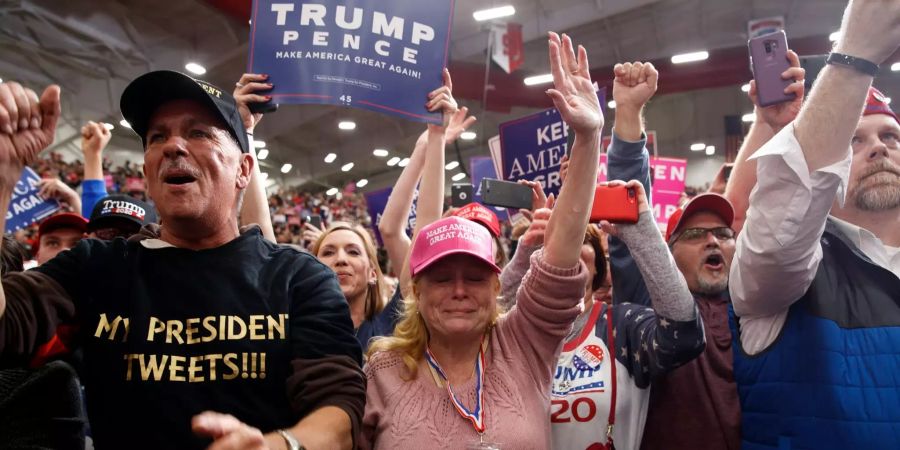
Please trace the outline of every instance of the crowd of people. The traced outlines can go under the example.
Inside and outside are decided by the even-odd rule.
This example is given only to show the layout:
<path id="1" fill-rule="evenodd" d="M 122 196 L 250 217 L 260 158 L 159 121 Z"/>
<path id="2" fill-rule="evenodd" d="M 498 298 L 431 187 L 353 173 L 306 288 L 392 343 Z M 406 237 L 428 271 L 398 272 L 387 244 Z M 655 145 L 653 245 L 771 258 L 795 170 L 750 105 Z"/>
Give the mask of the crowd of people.
<path id="1" fill-rule="evenodd" d="M 58 186 L 41 186 L 47 196 L 66 197 L 67 210 L 38 225 L 37 266 L 25 271 L 25 250 L 8 236 L 3 237 L 0 309 L 0 445 L 84 449 L 87 435 L 95 448 L 322 449 L 669 449 L 900 448 L 900 240 L 900 120 L 872 82 L 879 66 L 900 47 L 900 4 L 850 0 L 835 47 L 808 96 L 798 55 L 788 50 L 787 102 L 760 107 L 755 79 L 749 85 L 756 116 L 727 180 L 722 171 L 706 190 L 686 197 L 661 234 L 655 222 L 643 109 L 664 81 L 650 62 L 625 62 L 614 65 L 613 116 L 604 118 L 590 74 L 587 50 L 564 35 L 548 34 L 548 52 L 554 85 L 546 92 L 574 136 L 558 196 L 546 196 L 539 183 L 520 181 L 532 190 L 532 203 L 516 226 L 502 225 L 493 211 L 477 203 L 450 209 L 445 204 L 445 148 L 476 121 L 455 101 L 450 71 L 425 101 L 444 120 L 423 130 L 378 222 L 379 245 L 362 197 L 350 192 L 331 197 L 288 189 L 267 197 L 252 149 L 253 131 L 264 116 L 249 109 L 271 87 L 265 74 L 242 74 L 231 94 L 177 72 L 152 71 L 133 80 L 122 94 L 121 111 L 143 143 L 147 201 L 108 191 L 101 157 L 110 132 L 93 121 L 82 128 L 83 165 L 36 157 L 52 143 L 60 113 L 60 88 L 48 86 L 41 95 L 15 82 L 0 83 L 0 208 L 6 209 L 24 167 L 31 165 L 83 190 L 74 196 Z M 624 189 L 637 211 L 636 219 L 589 223 L 605 120 L 613 120 L 605 187 Z M 411 236 L 405 232 L 415 198 L 416 221 Z"/>

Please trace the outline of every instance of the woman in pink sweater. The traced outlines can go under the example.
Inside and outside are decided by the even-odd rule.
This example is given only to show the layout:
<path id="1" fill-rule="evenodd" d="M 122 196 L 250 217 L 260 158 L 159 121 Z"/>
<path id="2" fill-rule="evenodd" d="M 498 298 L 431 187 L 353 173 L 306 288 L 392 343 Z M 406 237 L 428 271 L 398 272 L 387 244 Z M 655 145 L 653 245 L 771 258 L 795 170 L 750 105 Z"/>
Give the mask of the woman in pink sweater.
<path id="1" fill-rule="evenodd" d="M 368 379 L 367 402 L 360 442 L 363 449 L 491 449 L 495 448 L 540 449 L 550 448 L 549 411 L 550 384 L 559 346 L 578 314 L 588 272 L 579 261 L 581 241 L 570 236 L 584 236 L 596 179 L 600 134 L 604 120 L 588 71 L 587 53 L 579 46 L 577 58 L 570 39 L 550 33 L 550 61 L 556 87 L 547 91 L 576 137 L 568 177 L 546 228 L 544 248 L 534 254 L 517 296 L 517 306 L 502 317 L 496 300 L 500 289 L 498 269 L 493 260 L 493 242 L 487 229 L 466 219 L 450 217 L 425 226 L 417 232 L 411 252 L 412 296 L 404 302 L 404 313 L 393 335 L 373 342 L 365 371 Z M 438 191 L 443 192 L 443 176 L 439 179 Z"/>

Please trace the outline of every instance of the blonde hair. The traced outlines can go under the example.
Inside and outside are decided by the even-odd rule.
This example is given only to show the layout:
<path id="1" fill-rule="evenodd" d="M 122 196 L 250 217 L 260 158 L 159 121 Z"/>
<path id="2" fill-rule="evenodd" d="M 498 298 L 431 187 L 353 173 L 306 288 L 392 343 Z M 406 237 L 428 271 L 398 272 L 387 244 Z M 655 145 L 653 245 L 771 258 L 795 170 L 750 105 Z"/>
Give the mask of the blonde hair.
<path id="1" fill-rule="evenodd" d="M 375 271 L 375 284 L 367 286 L 365 309 L 365 319 L 370 320 L 384 308 L 383 293 L 385 290 L 385 283 L 383 275 L 377 260 L 377 254 L 373 243 L 367 231 L 360 226 L 345 222 L 334 222 L 327 230 L 323 232 L 310 248 L 310 252 L 317 257 L 323 241 L 331 234 L 337 231 L 349 231 L 355 234 L 362 240 L 369 264 Z"/>
<path id="2" fill-rule="evenodd" d="M 417 376 L 418 363 L 424 358 L 425 350 L 429 337 L 428 328 L 418 308 L 419 297 L 418 286 L 421 278 L 421 274 L 412 280 L 411 294 L 403 299 L 401 316 L 395 327 L 392 336 L 377 337 L 373 339 L 366 354 L 367 359 L 380 352 L 398 352 L 401 356 L 408 372 L 401 378 L 407 381 L 414 380 Z M 495 326 L 501 315 L 501 309 L 495 301 L 495 307 L 488 327 L 488 331 Z M 494 279 L 495 297 L 499 294 L 500 288 L 499 274 L 493 274 Z"/>

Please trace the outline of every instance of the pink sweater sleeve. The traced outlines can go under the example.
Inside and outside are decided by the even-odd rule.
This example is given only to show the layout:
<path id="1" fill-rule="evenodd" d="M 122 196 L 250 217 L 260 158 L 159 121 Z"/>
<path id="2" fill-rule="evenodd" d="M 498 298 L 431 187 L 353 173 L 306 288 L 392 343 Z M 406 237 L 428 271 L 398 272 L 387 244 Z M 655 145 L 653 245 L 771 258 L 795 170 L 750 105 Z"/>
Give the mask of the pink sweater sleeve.
<path id="1" fill-rule="evenodd" d="M 543 259 L 543 248 L 531 255 L 531 267 L 524 277 L 516 298 L 516 306 L 502 319 L 497 328 L 500 345 L 523 361 L 531 374 L 540 385 L 547 385 L 550 381 L 560 344 L 571 329 L 572 324 L 581 311 L 581 303 L 584 295 L 588 272 L 583 263 L 571 268 L 559 268 L 546 264 Z"/>

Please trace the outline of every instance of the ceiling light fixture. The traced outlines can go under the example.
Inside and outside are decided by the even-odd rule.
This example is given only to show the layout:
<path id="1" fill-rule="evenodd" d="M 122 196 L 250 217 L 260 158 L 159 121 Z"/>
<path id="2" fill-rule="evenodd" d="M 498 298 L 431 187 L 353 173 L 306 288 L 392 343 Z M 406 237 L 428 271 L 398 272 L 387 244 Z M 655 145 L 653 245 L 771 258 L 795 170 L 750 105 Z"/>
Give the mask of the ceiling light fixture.
<path id="1" fill-rule="evenodd" d="M 900 62 L 895 62 L 890 66 L 890 70 L 893 71 L 900 71 Z"/>
<path id="2" fill-rule="evenodd" d="M 330 196 L 334 196 L 335 195 L 339 192 L 338 188 L 334 187 L 332 187 L 326 191 L 326 195 Z"/>
<path id="3" fill-rule="evenodd" d="M 264 141 L 260 140 L 253 140 L 253 147 L 256 148 L 264 148 L 266 147 L 266 143 Z"/>
<path id="4" fill-rule="evenodd" d="M 260 175 L 262 180 L 267 180 L 269 175 L 265 172 L 261 172 Z"/>
<path id="5" fill-rule="evenodd" d="M 470 131 L 466 131 L 460 134 L 460 138 L 464 140 L 474 140 L 477 136 L 478 135 L 474 132 Z"/>
<path id="6" fill-rule="evenodd" d="M 397 165 L 400 162 L 401 158 L 397 157 L 393 157 L 387 161 L 387 165 L 392 167 L 393 166 Z"/>
<path id="7" fill-rule="evenodd" d="M 408 158 L 403 158 L 403 159 L 399 161 L 398 166 L 401 167 L 406 167 L 409 163 L 410 159 L 407 157 Z"/>
<path id="8" fill-rule="evenodd" d="M 616 107 L 616 103 L 614 100 L 610 100 L 607 105 L 609 109 L 615 109 Z"/>
<path id="9" fill-rule="evenodd" d="M 347 172 L 351 170 L 354 166 L 354 164 L 353 162 L 349 162 L 342 166 L 341 169 L 343 172 Z"/>
<path id="10" fill-rule="evenodd" d="M 524 83 L 526 86 L 530 86 L 548 83 L 553 81 L 553 77 L 552 74 L 544 74 L 540 75 L 532 76 L 524 78 Z"/>
<path id="11" fill-rule="evenodd" d="M 347 130 L 345 131 L 354 130 L 356 127 L 356 123 L 352 121 L 343 121 L 339 122 L 338 127 L 341 130 Z"/>
<path id="12" fill-rule="evenodd" d="M 104 123 L 102 124 L 107 130 L 111 130 L 110 131 L 114 129 L 114 125 L 110 123 Z"/>
<path id="13" fill-rule="evenodd" d="M 281 168 L 281 172 L 286 174 L 290 172 L 292 168 L 292 164 L 288 163 L 285 163 Z"/>
<path id="14" fill-rule="evenodd" d="M 331 163 L 336 160 L 337 155 L 333 153 L 328 153 L 324 159 L 324 161 L 327 163 Z"/>
<path id="15" fill-rule="evenodd" d="M 671 57 L 671 62 L 674 64 L 678 64 L 691 62 L 700 61 L 708 59 L 709 55 L 708 51 L 699 51 L 688 53 L 675 55 Z"/>
<path id="16" fill-rule="evenodd" d="M 742 121 L 745 122 L 751 123 L 755 121 L 755 114 L 753 113 L 747 113 L 749 114 L 744 114 L 742 117 Z"/>
<path id="17" fill-rule="evenodd" d="M 515 14 L 515 8 L 510 5 L 507 5 L 498 7 L 475 11 L 473 14 L 473 18 L 477 21 L 484 21 L 510 16 Z"/>
<path id="18" fill-rule="evenodd" d="M 374 149 L 372 154 L 378 157 L 387 157 L 389 153 L 387 150 L 383 149 Z"/>
<path id="19" fill-rule="evenodd" d="M 258 151 L 257 155 L 257 159 L 260 160 L 265 160 L 270 152 L 267 149 L 263 148 Z"/>
<path id="20" fill-rule="evenodd" d="M 749 92 L 750 88 L 750 84 L 748 83 L 746 83 L 741 86 L 741 91 L 746 93 Z"/>
<path id="21" fill-rule="evenodd" d="M 194 74 L 199 75 L 203 75 L 207 72 L 206 68 L 199 64 L 194 62 L 190 62 L 185 65 L 185 69 Z"/>
<path id="22" fill-rule="evenodd" d="M 701 151 L 705 149 L 706 145 L 703 143 L 695 143 L 690 146 L 690 150 L 693 151 Z"/>
<path id="23" fill-rule="evenodd" d="M 453 181 L 459 181 L 465 178 L 467 176 L 463 173 L 461 172 L 452 176 L 451 179 Z"/>
<path id="24" fill-rule="evenodd" d="M 840 31 L 836 31 L 829 34 L 829 41 L 833 41 L 831 42 L 837 41 L 840 37 Z"/>
<path id="25" fill-rule="evenodd" d="M 368 180 L 366 179 L 361 179 L 356 183 L 356 187 L 361 188 L 367 185 L 368 184 Z"/>
<path id="26" fill-rule="evenodd" d="M 130 124 L 127 120 L 123 119 L 118 123 L 123 127 L 128 128 L 130 129 L 131 128 Z"/>
<path id="27" fill-rule="evenodd" d="M 459 166 L 459 162 L 457 161 L 453 161 L 445 165 L 445 169 L 448 170 L 452 170 L 458 167 Z"/>
<path id="28" fill-rule="evenodd" d="M 713 146 L 707 146 L 705 150 L 706 155 L 710 155 L 710 156 L 715 154 L 715 147 Z"/>

